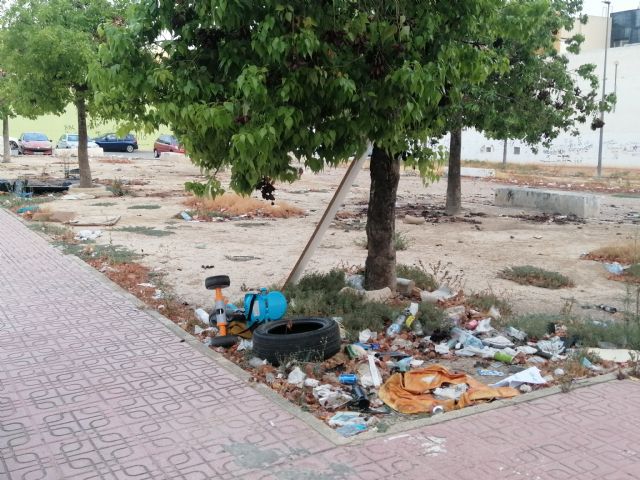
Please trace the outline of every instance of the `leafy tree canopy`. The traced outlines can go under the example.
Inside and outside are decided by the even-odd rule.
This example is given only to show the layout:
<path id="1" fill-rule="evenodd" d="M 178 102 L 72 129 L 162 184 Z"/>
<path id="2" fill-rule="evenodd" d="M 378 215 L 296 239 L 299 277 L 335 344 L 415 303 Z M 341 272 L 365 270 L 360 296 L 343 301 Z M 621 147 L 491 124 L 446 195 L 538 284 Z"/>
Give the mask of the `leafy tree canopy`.
<path id="1" fill-rule="evenodd" d="M 231 165 L 231 187 L 247 194 L 265 177 L 291 181 L 297 176 L 289 154 L 303 160 L 314 171 L 338 163 L 364 149 L 368 139 L 393 157 L 402 153 L 405 159 L 418 165 L 422 173 L 428 174 L 432 152 L 426 140 L 445 131 L 448 112 L 443 105 L 460 103 L 465 86 L 481 83 L 492 73 L 506 70 L 508 58 L 496 49 L 488 48 L 499 34 L 525 37 L 527 24 L 518 20 L 497 32 L 498 17 L 505 0 L 442 1 L 398 0 L 292 0 L 181 2 L 158 0 L 142 0 L 133 8 L 124 23 L 105 26 L 106 43 L 100 49 L 100 66 L 91 74 L 99 89 L 95 99 L 107 115 L 126 119 L 149 130 L 162 123 L 169 125 L 185 144 L 193 161 L 211 175 L 207 187 L 190 186 L 200 193 L 219 193 L 220 185 L 213 175 L 221 168 Z"/>

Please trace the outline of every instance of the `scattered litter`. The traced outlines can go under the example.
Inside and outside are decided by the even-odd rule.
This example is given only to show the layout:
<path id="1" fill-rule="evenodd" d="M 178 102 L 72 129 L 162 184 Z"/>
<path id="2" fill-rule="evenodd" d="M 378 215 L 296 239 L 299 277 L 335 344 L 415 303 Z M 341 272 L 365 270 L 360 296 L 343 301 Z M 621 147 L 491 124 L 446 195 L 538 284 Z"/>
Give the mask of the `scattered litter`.
<path id="1" fill-rule="evenodd" d="M 455 297 L 456 294 L 447 286 L 442 286 L 436 290 L 432 292 L 422 291 L 420 295 L 422 301 L 435 304 L 439 301 L 445 301 Z"/>
<path id="2" fill-rule="evenodd" d="M 510 326 L 506 328 L 505 333 L 509 336 L 515 339 L 520 341 L 524 341 L 527 337 L 527 336 L 526 332 L 517 329 L 511 326 Z"/>
<path id="3" fill-rule="evenodd" d="M 353 423 L 355 420 L 360 421 L 364 424 L 364 419 L 361 413 L 359 412 L 343 411 L 345 412 L 338 412 L 329 419 L 328 422 L 329 426 L 335 427 L 339 426 L 343 426 L 349 423 Z"/>
<path id="4" fill-rule="evenodd" d="M 621 264 L 617 262 L 612 262 L 614 263 L 604 263 L 606 270 L 610 273 L 614 275 L 622 275 L 624 272 L 624 268 Z"/>
<path id="5" fill-rule="evenodd" d="M 180 216 L 186 221 L 191 221 L 194 219 L 185 211 L 184 211 L 180 213 Z"/>
<path id="6" fill-rule="evenodd" d="M 305 387 L 310 387 L 314 388 L 318 386 L 319 386 L 320 382 L 316 379 L 310 378 L 306 378 L 303 383 Z"/>
<path id="7" fill-rule="evenodd" d="M 531 367 L 523 371 L 510 376 L 491 385 L 495 387 L 518 387 L 525 383 L 538 385 L 547 383 L 545 379 L 541 375 L 540 370 L 536 367 Z"/>
<path id="8" fill-rule="evenodd" d="M 529 393 L 534 389 L 528 384 L 523 384 L 518 387 L 519 391 L 524 394 L 525 393 Z"/>
<path id="9" fill-rule="evenodd" d="M 564 375 L 565 375 L 565 371 L 561 368 L 556 368 L 553 373 L 555 377 L 560 377 Z"/>
<path id="10" fill-rule="evenodd" d="M 505 375 L 503 372 L 495 370 L 478 369 L 477 371 L 478 375 L 483 376 L 497 376 L 501 377 Z"/>
<path id="11" fill-rule="evenodd" d="M 198 319 L 202 322 L 206 324 L 210 324 L 209 320 L 210 316 L 205 310 L 201 308 L 196 308 L 195 313 Z"/>
<path id="12" fill-rule="evenodd" d="M 604 370 L 603 367 L 602 367 L 598 365 L 594 365 L 590 360 L 585 357 L 584 356 L 581 360 L 581 364 L 586 368 L 593 371 L 599 372 Z"/>
<path id="13" fill-rule="evenodd" d="M 439 354 L 444 355 L 448 354 L 450 350 L 449 349 L 448 345 L 446 343 L 442 343 L 440 344 L 436 344 L 435 347 L 435 352 Z"/>
<path id="14" fill-rule="evenodd" d="M 518 346 L 516 347 L 516 351 L 517 353 L 521 353 L 527 355 L 532 355 L 538 352 L 537 348 L 529 346 L 530 345 L 525 345 L 523 346 Z"/>
<path id="15" fill-rule="evenodd" d="M 295 367 L 289 374 L 287 378 L 287 383 L 292 384 L 298 386 L 302 386 L 303 383 L 306 377 L 306 375 L 299 367 Z"/>
<path id="16" fill-rule="evenodd" d="M 382 383 L 382 379 L 379 371 L 375 363 L 375 356 L 371 354 L 368 355 L 368 360 L 370 371 L 371 376 L 373 384 L 376 388 L 380 387 Z"/>
<path id="17" fill-rule="evenodd" d="M 253 357 L 248 361 L 249 365 L 253 368 L 258 368 L 262 366 L 267 364 L 267 361 L 263 359 L 257 357 Z"/>
<path id="18" fill-rule="evenodd" d="M 597 306 L 597 308 L 604 311 L 608 313 L 612 313 L 613 314 L 618 312 L 617 308 L 615 307 L 603 304 L 601 304 Z"/>
<path id="19" fill-rule="evenodd" d="M 146 288 L 156 288 L 156 286 L 154 284 L 150 283 L 140 283 L 136 285 Z"/>
<path id="20" fill-rule="evenodd" d="M 360 332 L 359 333 L 359 342 L 364 343 L 377 339 L 377 333 L 373 332 L 369 329 L 366 329 Z"/>
<path id="21" fill-rule="evenodd" d="M 566 348 L 563 342 L 560 338 L 556 336 L 549 340 L 542 340 L 538 341 L 536 345 L 537 345 L 539 352 L 545 354 L 551 358 L 556 357 L 562 354 Z"/>
<path id="22" fill-rule="evenodd" d="M 491 318 L 486 318 L 479 321 L 478 322 L 477 326 L 475 329 L 476 333 L 487 333 L 493 331 L 494 329 L 491 325 Z"/>
<path id="23" fill-rule="evenodd" d="M 458 400 L 468 390 L 468 386 L 464 383 L 453 386 L 444 388 L 437 388 L 432 391 L 436 399 L 443 400 L 441 399 Z"/>
<path id="24" fill-rule="evenodd" d="M 165 299 L 165 295 L 163 291 L 159 289 L 156 289 L 154 295 L 151 297 L 155 300 Z"/>
<path id="25" fill-rule="evenodd" d="M 509 339 L 501 335 L 499 335 L 494 337 L 483 339 L 482 342 L 484 344 L 491 347 L 500 349 L 508 347 L 512 347 L 515 345 Z"/>
<path id="26" fill-rule="evenodd" d="M 489 309 L 488 315 L 489 313 L 489 316 L 497 320 L 501 318 L 501 314 L 497 307 L 493 306 Z"/>
<path id="27" fill-rule="evenodd" d="M 253 350 L 253 344 L 252 340 L 246 339 L 241 339 L 239 343 L 238 342 L 237 351 Z"/>
<path id="28" fill-rule="evenodd" d="M 96 239 L 102 235 L 102 231 L 100 230 L 81 230 L 76 234 L 74 238 L 79 241 L 95 240 Z"/>
<path id="29" fill-rule="evenodd" d="M 352 401 L 352 396 L 337 388 L 329 384 L 324 384 L 313 388 L 313 394 L 321 406 L 325 408 L 334 409 L 338 408 Z"/>
<path id="30" fill-rule="evenodd" d="M 347 285 L 358 290 L 364 290 L 364 276 L 362 275 L 348 275 L 345 279 Z"/>
<path id="31" fill-rule="evenodd" d="M 18 208 L 16 212 L 17 214 L 32 213 L 38 212 L 41 209 L 37 206 L 25 206 L 25 207 Z"/>
<path id="32" fill-rule="evenodd" d="M 424 360 L 416 359 L 412 359 L 410 362 L 411 367 L 412 367 L 416 368 L 421 366 L 424 364 Z"/>

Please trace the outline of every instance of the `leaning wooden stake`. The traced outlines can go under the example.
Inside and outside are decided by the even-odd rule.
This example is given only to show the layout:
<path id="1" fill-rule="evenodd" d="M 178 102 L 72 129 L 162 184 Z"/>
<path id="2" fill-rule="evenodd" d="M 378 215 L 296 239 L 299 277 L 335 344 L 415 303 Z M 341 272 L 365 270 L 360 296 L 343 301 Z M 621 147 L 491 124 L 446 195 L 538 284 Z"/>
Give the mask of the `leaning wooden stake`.
<path id="1" fill-rule="evenodd" d="M 370 144 L 364 154 L 357 159 L 353 160 L 317 226 L 289 276 L 284 286 L 293 285 L 298 282 L 306 266 L 318 247 L 335 216 L 341 204 L 343 203 L 363 165 L 368 157 L 371 145 Z"/>

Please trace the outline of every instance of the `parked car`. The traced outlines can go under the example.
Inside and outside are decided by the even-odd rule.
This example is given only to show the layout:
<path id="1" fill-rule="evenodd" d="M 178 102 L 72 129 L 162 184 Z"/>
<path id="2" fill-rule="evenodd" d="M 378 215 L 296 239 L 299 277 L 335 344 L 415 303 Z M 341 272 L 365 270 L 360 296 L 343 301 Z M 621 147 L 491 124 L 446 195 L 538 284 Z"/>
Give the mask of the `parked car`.
<path id="1" fill-rule="evenodd" d="M 170 152 L 175 153 L 185 154 L 185 150 L 176 137 L 172 135 L 161 135 L 155 140 L 153 150 L 155 158 L 159 158 L 162 153 L 166 153 Z"/>
<path id="2" fill-rule="evenodd" d="M 136 138 L 131 134 L 126 135 L 124 138 L 120 138 L 116 134 L 110 133 L 93 139 L 94 142 L 105 151 L 125 151 L 130 153 L 138 149 L 138 144 Z"/>
<path id="3" fill-rule="evenodd" d="M 74 133 L 64 133 L 59 139 L 56 146 L 57 149 L 74 149 L 78 148 L 79 142 L 79 135 Z M 98 146 L 94 141 L 88 140 L 88 148 L 97 148 Z"/>
<path id="4" fill-rule="evenodd" d="M 53 144 L 45 134 L 36 132 L 28 132 L 21 135 L 18 140 L 18 153 L 24 155 L 53 155 Z"/>

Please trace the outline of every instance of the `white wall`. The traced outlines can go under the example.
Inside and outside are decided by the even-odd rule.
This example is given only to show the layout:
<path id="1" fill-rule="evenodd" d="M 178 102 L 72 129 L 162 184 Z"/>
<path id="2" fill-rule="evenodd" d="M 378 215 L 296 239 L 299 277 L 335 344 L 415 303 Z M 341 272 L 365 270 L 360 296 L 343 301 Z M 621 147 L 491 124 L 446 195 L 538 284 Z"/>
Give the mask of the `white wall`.
<path id="1" fill-rule="evenodd" d="M 617 89 L 618 101 L 614 112 L 605 114 L 603 153 L 603 167 L 640 167 L 640 44 L 609 49 L 607 65 L 607 93 L 614 92 L 615 61 L 618 62 Z M 563 134 L 557 138 L 549 149 L 540 148 L 538 153 L 534 154 L 531 149 L 518 140 L 508 141 L 508 161 L 522 163 L 566 163 L 591 166 L 597 165 L 599 132 L 591 130 L 590 121 L 581 127 L 579 137 Z M 503 142 L 498 140 L 490 140 L 473 130 L 463 132 L 462 153 L 463 159 L 469 160 L 474 159 L 498 162 L 502 160 Z M 570 56 L 570 66 L 574 67 L 587 63 L 597 64 L 596 73 L 601 80 L 604 57 L 604 49 L 587 51 L 577 56 Z M 514 147 L 520 147 L 520 155 L 514 154 Z"/>

